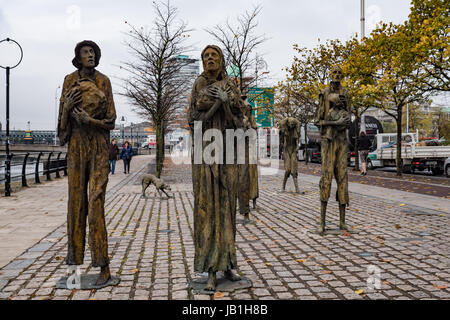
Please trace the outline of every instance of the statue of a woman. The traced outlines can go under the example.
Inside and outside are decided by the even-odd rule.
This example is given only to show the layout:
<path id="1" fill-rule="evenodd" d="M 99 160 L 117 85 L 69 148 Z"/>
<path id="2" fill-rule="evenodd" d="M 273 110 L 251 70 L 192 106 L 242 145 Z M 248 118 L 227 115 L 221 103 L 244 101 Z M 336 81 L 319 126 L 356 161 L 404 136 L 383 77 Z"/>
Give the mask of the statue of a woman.
<path id="1" fill-rule="evenodd" d="M 227 129 L 242 128 L 242 116 L 241 112 L 242 102 L 240 93 L 230 78 L 226 75 L 224 57 L 220 48 L 211 44 L 203 50 L 201 57 L 203 62 L 204 71 L 195 81 L 191 96 L 191 103 L 189 113 L 189 121 L 193 130 L 195 122 L 202 122 L 202 136 L 208 129 L 216 129 L 223 134 L 223 147 L 219 156 L 222 161 L 206 164 L 202 153 L 208 145 L 208 141 L 196 141 L 194 136 L 194 150 L 200 143 L 202 156 L 199 164 L 193 156 L 192 170 L 194 197 L 194 242 L 195 246 L 194 271 L 201 273 L 208 272 L 208 279 L 205 290 L 214 291 L 216 287 L 216 272 L 223 271 L 227 280 L 236 281 L 241 279 L 231 270 L 236 268 L 237 264 L 235 244 L 236 226 L 236 209 L 238 174 L 235 153 L 233 157 L 236 163 L 227 163 L 227 152 L 234 152 L 227 149 L 225 134 Z"/>

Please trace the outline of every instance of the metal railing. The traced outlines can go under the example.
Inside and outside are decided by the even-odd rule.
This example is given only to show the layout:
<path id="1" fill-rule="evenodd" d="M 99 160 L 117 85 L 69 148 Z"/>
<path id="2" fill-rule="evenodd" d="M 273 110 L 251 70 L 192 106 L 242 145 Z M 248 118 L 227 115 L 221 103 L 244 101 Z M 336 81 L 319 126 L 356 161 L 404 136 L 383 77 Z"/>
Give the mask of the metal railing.
<path id="1" fill-rule="evenodd" d="M 33 175 L 36 184 L 41 184 L 40 177 L 45 176 L 47 181 L 51 180 L 51 174 L 54 173 L 56 178 L 60 178 L 61 176 L 60 172 L 62 171 L 64 176 L 67 176 L 67 152 L 60 152 L 45 151 L 41 152 L 11 153 L 9 157 L 11 164 L 11 182 L 21 181 L 23 187 L 27 187 L 27 177 Z M 7 185 L 6 176 L 6 167 L 4 163 L 6 159 L 6 155 L 0 155 L 0 163 L 3 163 L 0 167 L 0 185 L 3 184 L 6 190 Z M 21 168 L 21 170 L 12 170 L 15 168 Z"/>

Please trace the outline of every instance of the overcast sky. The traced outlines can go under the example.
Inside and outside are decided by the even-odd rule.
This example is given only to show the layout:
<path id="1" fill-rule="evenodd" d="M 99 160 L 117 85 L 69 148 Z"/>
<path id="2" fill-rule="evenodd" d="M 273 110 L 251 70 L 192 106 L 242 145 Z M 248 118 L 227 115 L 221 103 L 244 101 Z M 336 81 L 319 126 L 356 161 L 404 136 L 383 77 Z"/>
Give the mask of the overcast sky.
<path id="1" fill-rule="evenodd" d="M 25 129 L 27 121 L 31 121 L 31 130 L 55 129 L 55 91 L 59 100 L 62 83 L 65 75 L 74 71 L 71 61 L 76 42 L 87 39 L 95 41 L 103 51 L 98 69 L 112 79 L 114 92 L 119 91 L 120 62 L 130 59 L 123 42 L 127 28 L 125 20 L 137 26 L 152 26 L 154 14 L 151 0 L 108 1 L 104 0 L 14 0 L 0 0 L 0 40 L 10 36 L 22 45 L 24 52 L 23 62 L 15 69 L 11 70 L 10 105 L 10 129 Z M 274 84 L 284 76 L 282 69 L 291 63 L 294 52 L 291 46 L 295 43 L 311 48 L 317 45 L 317 40 L 336 39 L 347 40 L 354 34 L 360 32 L 360 0 L 262 0 L 258 1 L 242 0 L 213 1 L 209 0 L 172 0 L 171 3 L 179 9 L 179 18 L 185 20 L 193 30 L 190 38 L 196 49 L 191 55 L 199 58 L 200 51 L 206 45 L 214 42 L 204 29 L 224 21 L 228 16 L 231 20 L 257 3 L 261 3 L 263 8 L 259 18 L 258 34 L 264 34 L 270 39 L 260 47 L 260 52 L 265 54 L 271 77 L 269 85 Z M 366 0 L 366 35 L 370 32 L 378 21 L 400 23 L 406 20 L 409 13 L 410 0 Z M 128 122 L 138 122 L 142 120 L 132 112 L 127 100 L 115 94 L 115 102 L 118 117 L 125 116 Z M 5 130 L 5 71 L 0 68 L 0 120 Z M 17 52 L 1 43 L 0 48 L 0 66 L 13 60 Z"/>

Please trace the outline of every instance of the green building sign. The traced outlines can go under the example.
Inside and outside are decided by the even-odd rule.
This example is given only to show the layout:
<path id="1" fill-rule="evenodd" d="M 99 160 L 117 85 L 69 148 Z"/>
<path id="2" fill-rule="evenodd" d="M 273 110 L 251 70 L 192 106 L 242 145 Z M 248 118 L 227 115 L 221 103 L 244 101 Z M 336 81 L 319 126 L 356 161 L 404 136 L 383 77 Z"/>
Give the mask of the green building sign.
<path id="1" fill-rule="evenodd" d="M 262 127 L 267 128 L 274 126 L 273 114 L 274 94 L 274 88 L 263 88 L 256 87 L 248 89 L 247 100 L 251 105 L 253 109 L 253 114 L 256 120 L 258 127 Z"/>

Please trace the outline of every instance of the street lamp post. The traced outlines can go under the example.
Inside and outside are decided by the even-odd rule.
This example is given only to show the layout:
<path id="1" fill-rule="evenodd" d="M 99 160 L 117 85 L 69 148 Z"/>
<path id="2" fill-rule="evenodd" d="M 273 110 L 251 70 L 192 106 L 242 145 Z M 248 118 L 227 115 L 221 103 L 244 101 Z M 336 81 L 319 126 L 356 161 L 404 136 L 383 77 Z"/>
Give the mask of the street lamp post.
<path id="1" fill-rule="evenodd" d="M 122 143 L 124 143 L 125 139 L 124 134 L 125 136 L 125 128 L 124 128 L 126 120 L 124 116 L 122 116 L 120 122 L 121 129 L 122 133 Z"/>
<path id="2" fill-rule="evenodd" d="M 6 140 L 5 149 L 6 147 L 5 174 L 5 196 L 10 196 L 11 190 L 11 185 L 10 187 L 11 179 L 11 161 L 9 149 L 9 92 L 10 74 L 10 70 L 16 67 L 21 63 L 23 56 L 23 51 L 21 47 L 15 40 L 8 38 L 0 41 L 0 43 L 14 43 L 19 47 L 20 51 L 20 58 L 16 65 L 12 66 L 4 66 L 0 65 L 1 68 L 6 69 Z"/>

